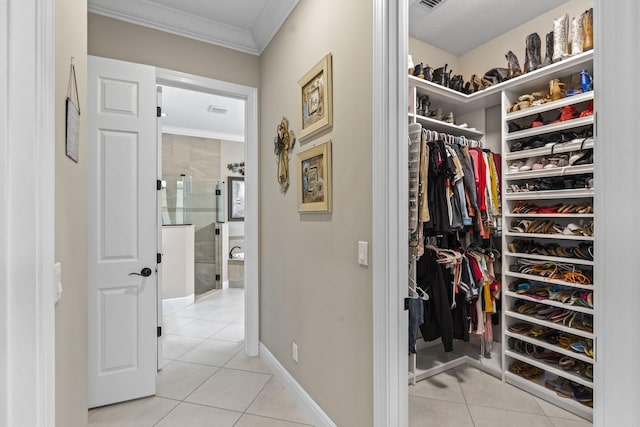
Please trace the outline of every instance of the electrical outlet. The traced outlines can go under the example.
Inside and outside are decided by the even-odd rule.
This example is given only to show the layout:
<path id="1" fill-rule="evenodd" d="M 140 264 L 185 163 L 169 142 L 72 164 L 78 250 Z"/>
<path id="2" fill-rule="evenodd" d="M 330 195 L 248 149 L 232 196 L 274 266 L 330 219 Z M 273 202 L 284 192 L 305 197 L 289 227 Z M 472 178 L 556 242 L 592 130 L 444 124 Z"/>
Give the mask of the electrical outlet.
<path id="1" fill-rule="evenodd" d="M 296 343 L 294 343 L 296 342 L 292 343 L 292 357 L 295 363 L 296 362 L 297 364 L 298 360 L 298 347 Z"/>

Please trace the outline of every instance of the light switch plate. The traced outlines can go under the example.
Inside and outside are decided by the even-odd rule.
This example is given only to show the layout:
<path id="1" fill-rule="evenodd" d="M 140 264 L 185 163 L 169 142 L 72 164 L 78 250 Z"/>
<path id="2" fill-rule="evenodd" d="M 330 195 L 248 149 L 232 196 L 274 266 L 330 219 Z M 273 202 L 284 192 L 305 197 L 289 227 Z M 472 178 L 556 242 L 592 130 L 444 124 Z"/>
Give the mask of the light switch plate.
<path id="1" fill-rule="evenodd" d="M 363 241 L 359 241 L 358 244 L 358 262 L 359 264 L 364 266 L 368 266 L 368 242 Z"/>

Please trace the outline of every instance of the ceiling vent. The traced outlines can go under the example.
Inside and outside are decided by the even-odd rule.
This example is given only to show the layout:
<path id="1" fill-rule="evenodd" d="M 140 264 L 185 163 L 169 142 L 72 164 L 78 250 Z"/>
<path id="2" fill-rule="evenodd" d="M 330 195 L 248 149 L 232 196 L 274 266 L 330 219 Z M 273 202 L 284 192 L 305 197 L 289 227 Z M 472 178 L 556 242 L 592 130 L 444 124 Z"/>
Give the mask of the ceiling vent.
<path id="1" fill-rule="evenodd" d="M 210 105 L 207 107 L 207 111 L 211 113 L 224 114 L 229 110 L 226 108 L 227 107 L 214 105 Z"/>
<path id="2" fill-rule="evenodd" d="M 419 0 L 419 4 L 424 7 L 430 10 L 434 9 L 446 0 Z"/>

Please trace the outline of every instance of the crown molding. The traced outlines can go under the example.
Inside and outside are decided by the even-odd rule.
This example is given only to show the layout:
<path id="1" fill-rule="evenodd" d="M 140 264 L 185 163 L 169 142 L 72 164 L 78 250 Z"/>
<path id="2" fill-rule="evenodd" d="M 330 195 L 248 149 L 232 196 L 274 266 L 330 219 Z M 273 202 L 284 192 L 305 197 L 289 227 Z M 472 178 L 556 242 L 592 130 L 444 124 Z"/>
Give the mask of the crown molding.
<path id="1" fill-rule="evenodd" d="M 143 0 L 136 1 L 128 0 L 90 0 L 88 6 L 88 12 L 105 16 L 162 31 L 216 45 L 254 55 L 260 55 L 289 15 L 299 0 L 276 1 L 268 0 L 254 27 L 250 30 L 229 25 L 215 20 L 192 14 L 173 8 Z"/>

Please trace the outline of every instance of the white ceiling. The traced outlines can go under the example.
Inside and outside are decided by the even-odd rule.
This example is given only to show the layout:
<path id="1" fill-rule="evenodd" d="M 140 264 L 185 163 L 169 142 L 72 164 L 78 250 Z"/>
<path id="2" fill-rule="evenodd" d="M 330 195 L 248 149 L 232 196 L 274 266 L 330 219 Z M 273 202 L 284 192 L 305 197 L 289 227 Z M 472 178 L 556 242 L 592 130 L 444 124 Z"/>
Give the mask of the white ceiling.
<path id="1" fill-rule="evenodd" d="M 451 53 L 459 56 L 520 25 L 542 14 L 567 2 L 567 0 L 445 0 L 433 9 L 429 9 L 419 4 L 419 0 L 410 0 L 409 21 L 409 35 Z"/>
<path id="2" fill-rule="evenodd" d="M 162 119 L 162 132 L 167 133 L 233 141 L 244 141 L 244 113 L 245 101 L 238 99 L 167 86 L 163 86 L 162 93 L 162 112 L 167 114 Z M 212 105 L 214 112 L 206 111 Z M 222 113 L 221 109 L 227 111 Z"/>

